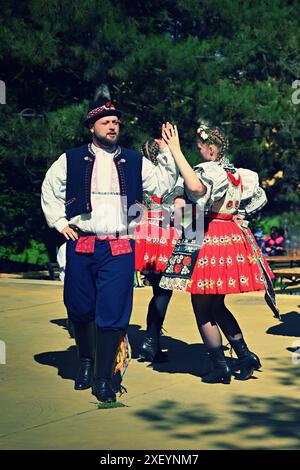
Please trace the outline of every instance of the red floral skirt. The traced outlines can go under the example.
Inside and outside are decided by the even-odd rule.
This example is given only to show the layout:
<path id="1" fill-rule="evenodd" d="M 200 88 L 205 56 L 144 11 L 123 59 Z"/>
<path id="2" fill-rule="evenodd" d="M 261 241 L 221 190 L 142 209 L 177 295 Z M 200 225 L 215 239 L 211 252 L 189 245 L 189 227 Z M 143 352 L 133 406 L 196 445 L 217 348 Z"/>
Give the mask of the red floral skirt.
<path id="1" fill-rule="evenodd" d="M 229 294 L 253 291 L 265 290 L 265 286 L 263 281 L 264 277 L 256 257 L 259 258 L 265 269 L 270 277 L 275 278 L 260 250 L 252 233 L 248 228 L 242 229 L 233 220 L 223 221 L 213 220 L 208 223 L 207 231 L 205 231 L 203 244 L 200 250 L 190 279 L 187 286 L 187 291 L 196 294 Z"/>
<path id="2" fill-rule="evenodd" d="M 136 230 L 134 235 L 135 241 L 135 269 L 139 271 L 164 271 L 176 244 L 176 240 L 179 238 L 178 232 L 172 227 L 168 228 L 160 227 L 159 220 L 151 219 L 144 219 Z"/>

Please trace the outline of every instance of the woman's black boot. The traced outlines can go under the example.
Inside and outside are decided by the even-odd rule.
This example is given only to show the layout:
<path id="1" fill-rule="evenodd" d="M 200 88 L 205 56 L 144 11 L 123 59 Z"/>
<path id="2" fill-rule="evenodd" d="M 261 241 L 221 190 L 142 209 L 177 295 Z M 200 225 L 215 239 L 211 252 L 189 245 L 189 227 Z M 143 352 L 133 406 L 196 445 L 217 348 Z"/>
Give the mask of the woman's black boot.
<path id="1" fill-rule="evenodd" d="M 229 340 L 230 344 L 238 357 L 238 361 L 240 373 L 235 377 L 239 380 L 248 380 L 253 374 L 255 370 L 259 370 L 262 366 L 259 357 L 254 353 L 249 350 L 243 338 L 236 340 Z"/>
<path id="2" fill-rule="evenodd" d="M 77 375 L 75 379 L 74 390 L 84 390 L 89 388 L 92 386 L 93 378 L 93 370 L 95 351 L 95 321 L 85 323 L 76 323 L 72 322 L 71 324 L 77 348 L 80 364 L 79 369 Z"/>
<path id="3" fill-rule="evenodd" d="M 209 383 L 219 383 L 230 384 L 231 380 L 231 371 L 226 362 L 226 361 L 222 346 L 219 347 L 211 349 L 209 349 L 208 352 L 213 365 L 213 370 L 202 378 L 202 382 Z"/>
<path id="4" fill-rule="evenodd" d="M 140 362 L 155 362 L 159 363 L 167 361 L 167 355 L 161 349 L 159 338 L 157 335 L 152 335 L 151 333 L 147 332 L 145 337 L 141 345 L 139 354 L 139 358 Z"/>
<path id="5" fill-rule="evenodd" d="M 147 278 L 151 285 L 153 290 L 153 296 L 149 304 L 147 316 L 147 331 L 144 339 L 141 345 L 139 355 L 139 360 L 149 362 L 167 362 L 167 354 L 161 350 L 160 340 L 162 327 L 166 314 L 168 305 L 172 295 L 172 291 L 165 290 L 159 287 L 159 283 L 162 275 L 157 273 L 149 272 Z"/>

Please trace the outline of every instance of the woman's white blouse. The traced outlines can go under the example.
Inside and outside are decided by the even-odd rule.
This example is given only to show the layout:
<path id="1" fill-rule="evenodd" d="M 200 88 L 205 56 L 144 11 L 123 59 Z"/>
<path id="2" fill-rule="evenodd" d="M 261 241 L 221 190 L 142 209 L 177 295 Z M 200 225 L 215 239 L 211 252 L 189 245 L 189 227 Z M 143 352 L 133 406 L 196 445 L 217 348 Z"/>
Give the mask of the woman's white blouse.
<path id="1" fill-rule="evenodd" d="M 228 189 L 229 183 L 226 171 L 216 162 L 206 162 L 196 165 L 194 169 L 202 183 L 206 186 L 206 193 L 202 196 L 198 196 L 192 193 L 185 187 L 185 192 L 190 200 L 200 205 L 205 211 L 209 211 L 215 203 L 223 197 Z M 265 191 L 259 186 L 259 178 L 257 173 L 251 170 L 243 168 L 240 168 L 236 170 L 241 177 L 243 188 L 239 212 L 243 212 L 247 215 L 260 210 L 267 202 Z"/>
<path id="2" fill-rule="evenodd" d="M 253 214 L 257 212 L 263 208 L 267 202 L 266 194 L 262 187 L 260 187 L 259 182 L 259 177 L 257 173 L 248 169 L 240 168 L 236 170 L 241 176 L 243 187 L 242 198 L 241 202 L 240 211 L 244 211 L 246 215 L 247 214 Z"/>

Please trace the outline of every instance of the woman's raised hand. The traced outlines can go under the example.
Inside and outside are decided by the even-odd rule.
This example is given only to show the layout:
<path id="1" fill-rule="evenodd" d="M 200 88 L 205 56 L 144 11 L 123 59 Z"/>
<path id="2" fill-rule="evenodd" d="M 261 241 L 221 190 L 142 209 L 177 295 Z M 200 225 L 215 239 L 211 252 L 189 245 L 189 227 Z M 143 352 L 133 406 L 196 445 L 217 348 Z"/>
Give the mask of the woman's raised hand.
<path id="1" fill-rule="evenodd" d="M 179 137 L 177 129 L 177 127 L 175 124 L 174 126 L 168 122 L 167 123 L 162 125 L 162 137 L 170 149 L 172 153 L 179 151 L 181 151 Z"/>

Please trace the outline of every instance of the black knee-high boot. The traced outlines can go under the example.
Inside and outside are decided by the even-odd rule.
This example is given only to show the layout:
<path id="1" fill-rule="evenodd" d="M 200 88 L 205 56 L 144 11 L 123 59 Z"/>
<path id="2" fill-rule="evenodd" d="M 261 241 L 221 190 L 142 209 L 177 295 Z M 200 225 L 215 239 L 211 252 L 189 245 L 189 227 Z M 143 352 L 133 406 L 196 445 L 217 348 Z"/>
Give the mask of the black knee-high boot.
<path id="1" fill-rule="evenodd" d="M 92 390 L 93 395 L 95 395 L 98 400 L 102 402 L 116 402 L 116 395 L 114 391 L 112 382 L 116 359 L 120 343 L 125 333 L 125 330 L 109 330 L 97 328 L 97 338 L 93 385 Z"/>
<path id="2" fill-rule="evenodd" d="M 206 383 L 219 383 L 230 384 L 231 378 L 231 373 L 230 369 L 227 364 L 226 361 L 222 346 L 214 348 L 208 350 L 210 358 L 213 364 L 213 370 L 202 378 L 202 381 Z"/>
<path id="3" fill-rule="evenodd" d="M 231 339 L 229 341 L 238 358 L 240 374 L 236 378 L 240 380 L 246 380 L 250 378 L 253 374 L 254 370 L 257 370 L 261 368 L 261 363 L 259 357 L 254 353 L 249 350 L 243 338 L 235 340 Z"/>
<path id="4" fill-rule="evenodd" d="M 147 318 L 147 331 L 144 339 L 140 347 L 139 358 L 140 361 L 158 362 L 167 362 L 167 354 L 161 350 L 161 345 L 160 343 L 162 326 L 164 321 L 169 303 L 172 295 L 172 291 L 168 291 L 159 287 L 159 283 L 161 278 L 161 274 L 149 273 L 147 276 L 153 288 L 153 296 L 149 304 Z"/>
<path id="5" fill-rule="evenodd" d="M 158 333 L 154 324 L 152 329 L 147 330 L 145 337 L 141 345 L 139 355 L 139 362 L 154 362 L 161 363 L 167 361 L 167 354 L 161 350 L 160 339 L 160 330 Z"/>
<path id="6" fill-rule="evenodd" d="M 93 379 L 93 368 L 95 353 L 95 321 L 85 323 L 71 323 L 77 348 L 80 364 L 77 376 L 75 380 L 75 384 L 74 386 L 75 390 L 83 390 L 91 387 Z"/>

